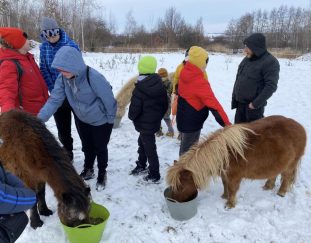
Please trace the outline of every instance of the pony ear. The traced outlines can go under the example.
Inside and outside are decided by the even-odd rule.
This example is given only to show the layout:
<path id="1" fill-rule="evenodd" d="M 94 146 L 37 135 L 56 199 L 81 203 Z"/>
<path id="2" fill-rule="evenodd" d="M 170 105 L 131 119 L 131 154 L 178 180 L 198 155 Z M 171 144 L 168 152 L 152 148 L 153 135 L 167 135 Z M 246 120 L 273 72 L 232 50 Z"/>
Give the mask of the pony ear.
<path id="1" fill-rule="evenodd" d="M 178 161 L 176 160 L 174 160 L 174 165 L 178 163 Z"/>

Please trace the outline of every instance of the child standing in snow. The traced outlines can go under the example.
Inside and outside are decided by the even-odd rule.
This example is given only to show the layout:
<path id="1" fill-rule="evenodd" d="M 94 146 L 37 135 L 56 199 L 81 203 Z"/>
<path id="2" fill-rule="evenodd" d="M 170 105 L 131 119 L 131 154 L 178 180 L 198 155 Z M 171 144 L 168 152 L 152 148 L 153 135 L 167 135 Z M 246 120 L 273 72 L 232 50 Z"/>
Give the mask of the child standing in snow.
<path id="1" fill-rule="evenodd" d="M 161 121 L 168 108 L 168 102 L 166 90 L 162 83 L 161 77 L 157 74 L 155 72 L 157 66 L 157 62 L 155 58 L 151 56 L 143 56 L 138 63 L 138 67 L 139 75 L 133 91 L 128 115 L 129 119 L 133 121 L 135 128 L 139 133 L 138 144 L 138 161 L 136 161 L 136 167 L 129 173 L 135 176 L 147 171 L 146 170 L 147 159 L 149 164 L 148 171 L 148 175 L 144 177 L 144 181 L 150 181 L 155 183 L 160 180 L 159 163 L 155 140 L 155 134 L 160 128 Z"/>
<path id="2" fill-rule="evenodd" d="M 163 84 L 166 89 L 168 98 L 168 108 L 164 116 L 164 120 L 168 128 L 168 133 L 167 131 L 166 136 L 173 137 L 174 135 L 174 131 L 170 117 L 171 111 L 171 101 L 172 89 L 173 89 L 171 80 L 169 80 L 167 70 L 164 68 L 160 68 L 158 71 L 159 76 L 163 79 L 162 80 Z M 161 136 L 163 135 L 162 126 L 161 126 L 159 131 L 156 134 L 156 136 Z"/>

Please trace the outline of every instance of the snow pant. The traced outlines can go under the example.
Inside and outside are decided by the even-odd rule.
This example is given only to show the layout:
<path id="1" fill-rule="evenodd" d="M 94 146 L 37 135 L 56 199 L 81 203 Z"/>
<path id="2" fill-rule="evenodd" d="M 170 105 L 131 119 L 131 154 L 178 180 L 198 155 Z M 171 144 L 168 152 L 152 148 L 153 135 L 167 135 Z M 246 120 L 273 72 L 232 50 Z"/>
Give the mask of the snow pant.
<path id="1" fill-rule="evenodd" d="M 71 135 L 71 117 L 72 109 L 66 98 L 63 103 L 54 114 L 54 119 L 57 127 L 58 133 L 58 137 L 60 141 L 63 145 L 67 152 L 71 160 L 73 159 L 73 139 Z"/>
<path id="2" fill-rule="evenodd" d="M 158 158 L 156 144 L 155 139 L 155 135 L 153 134 L 146 134 L 140 133 L 138 140 L 138 155 L 139 155 L 137 163 L 138 166 L 145 168 L 146 166 L 147 160 L 149 164 L 148 170 L 150 175 L 155 176 L 159 175 L 159 160 Z"/>
<path id="3" fill-rule="evenodd" d="M 240 123 L 249 122 L 254 121 L 260 119 L 264 117 L 264 107 L 260 107 L 256 109 L 251 109 L 247 106 L 250 104 L 246 104 L 238 103 L 237 106 L 235 116 L 235 121 L 234 119 L 235 124 Z"/>
<path id="4" fill-rule="evenodd" d="M 113 124 L 106 123 L 102 125 L 96 126 L 90 125 L 83 122 L 75 115 L 75 122 L 79 136 L 81 140 L 82 146 L 82 150 L 84 153 L 85 158 L 84 165 L 84 169 L 93 169 L 96 156 L 97 158 L 98 174 L 102 174 L 106 172 L 106 169 L 108 165 L 108 145 L 110 138 L 113 126 Z"/>
<path id="5" fill-rule="evenodd" d="M 193 132 L 189 133 L 185 133 L 181 132 L 181 142 L 180 146 L 179 155 L 180 156 L 187 152 L 190 148 L 192 145 L 196 144 L 199 140 L 201 130 L 200 130 Z"/>
<path id="6" fill-rule="evenodd" d="M 28 221 L 28 217 L 25 212 L 18 212 L 20 213 L 16 213 L 7 215 L 0 215 L 0 242 L 3 243 L 12 243 L 16 241 L 22 233 L 27 225 L 29 220 Z"/>

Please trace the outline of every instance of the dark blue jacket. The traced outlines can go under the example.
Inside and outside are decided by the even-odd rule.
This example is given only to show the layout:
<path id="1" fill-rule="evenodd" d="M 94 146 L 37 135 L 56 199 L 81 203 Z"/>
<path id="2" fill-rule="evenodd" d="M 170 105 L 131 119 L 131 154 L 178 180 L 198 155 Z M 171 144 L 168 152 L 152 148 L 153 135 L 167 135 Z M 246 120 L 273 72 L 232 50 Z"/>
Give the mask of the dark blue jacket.
<path id="1" fill-rule="evenodd" d="M 131 103 L 129 109 L 128 115 L 129 119 L 133 121 L 136 130 L 141 133 L 148 134 L 153 134 L 157 132 L 160 128 L 161 122 L 167 110 L 168 106 L 168 99 L 166 90 L 162 82 L 161 77 L 157 74 L 152 74 L 145 76 L 139 76 L 136 84 L 132 94 Z"/>
<path id="2" fill-rule="evenodd" d="M 0 163 L 0 215 L 4 214 L 8 214 L 20 212 L 24 211 L 33 207 L 36 202 L 36 194 L 31 190 L 25 187 L 21 180 L 10 173 L 6 172 Z"/>

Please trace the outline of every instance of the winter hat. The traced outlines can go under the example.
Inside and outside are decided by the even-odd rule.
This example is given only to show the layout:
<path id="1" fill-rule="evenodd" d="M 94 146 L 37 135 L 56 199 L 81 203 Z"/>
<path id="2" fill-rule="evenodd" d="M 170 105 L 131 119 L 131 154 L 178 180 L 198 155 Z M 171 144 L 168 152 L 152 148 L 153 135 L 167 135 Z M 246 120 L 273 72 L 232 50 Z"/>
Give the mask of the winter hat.
<path id="1" fill-rule="evenodd" d="M 192 46 L 189 51 L 189 59 L 188 59 L 190 63 L 194 64 L 196 66 L 201 69 L 206 67 L 208 58 L 208 54 L 206 50 L 200 47 L 196 46 Z"/>
<path id="2" fill-rule="evenodd" d="M 41 23 L 41 31 L 46 30 L 59 29 L 59 27 L 55 19 L 48 17 L 43 17 Z"/>
<path id="3" fill-rule="evenodd" d="M 257 56 L 261 56 L 265 51 L 266 53 L 266 40 L 265 36 L 261 33 L 254 33 L 245 39 L 243 43 L 244 44 Z"/>
<path id="4" fill-rule="evenodd" d="M 168 73 L 167 69 L 164 68 L 160 68 L 158 71 L 158 75 L 163 78 L 168 77 Z"/>
<path id="5" fill-rule="evenodd" d="M 0 38 L 2 39 L 9 45 L 15 49 L 19 49 L 23 47 L 26 42 L 27 38 L 27 35 L 21 29 L 17 28 L 3 27 L 4 28 L 0 28 Z"/>
<path id="6" fill-rule="evenodd" d="M 157 66 L 157 59 L 152 56 L 145 56 L 141 58 L 138 63 L 138 68 L 139 74 L 151 74 L 155 73 Z"/>

